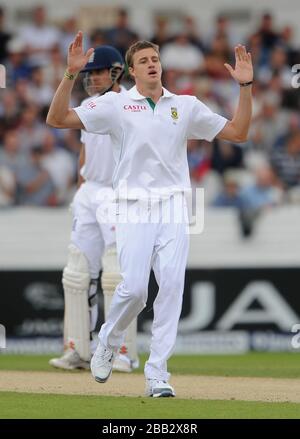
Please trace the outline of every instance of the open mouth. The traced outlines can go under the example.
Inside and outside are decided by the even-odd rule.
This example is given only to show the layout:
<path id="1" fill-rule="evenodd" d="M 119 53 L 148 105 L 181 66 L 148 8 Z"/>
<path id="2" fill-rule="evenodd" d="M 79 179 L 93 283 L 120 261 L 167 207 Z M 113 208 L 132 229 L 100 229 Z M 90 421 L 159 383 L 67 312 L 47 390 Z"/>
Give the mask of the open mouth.
<path id="1" fill-rule="evenodd" d="M 157 72 L 153 70 L 154 71 L 151 71 L 148 73 L 150 77 L 153 77 L 157 75 Z"/>

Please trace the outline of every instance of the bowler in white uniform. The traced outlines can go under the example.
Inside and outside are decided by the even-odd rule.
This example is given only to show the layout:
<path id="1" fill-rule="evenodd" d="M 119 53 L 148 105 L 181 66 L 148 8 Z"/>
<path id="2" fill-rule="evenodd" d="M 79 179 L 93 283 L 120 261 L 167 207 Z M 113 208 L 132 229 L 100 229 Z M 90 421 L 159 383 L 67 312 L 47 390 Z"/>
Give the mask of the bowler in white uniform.
<path id="1" fill-rule="evenodd" d="M 251 87 L 253 76 L 251 56 L 241 44 L 235 47 L 236 68 L 224 64 L 232 76 L 240 85 L 240 97 L 237 109 L 231 121 L 214 113 L 194 96 L 177 96 L 163 88 L 161 81 L 162 72 L 158 46 L 146 41 L 138 41 L 127 50 L 126 59 L 130 75 L 134 78 L 136 85 L 126 94 L 120 94 L 115 98 L 111 92 L 94 100 L 92 105 L 83 105 L 74 109 L 68 108 L 73 81 L 65 78 L 60 85 L 52 102 L 46 122 L 59 128 L 74 127 L 102 134 L 110 134 L 117 163 L 113 178 L 113 187 L 119 196 L 117 210 L 120 217 L 143 218 L 143 221 L 120 221 L 116 223 L 117 248 L 122 278 L 115 292 L 108 317 L 99 334 L 99 343 L 91 363 L 92 374 L 97 382 L 105 382 L 110 377 L 115 356 L 130 322 L 144 309 L 147 299 L 149 274 L 152 267 L 160 289 L 154 303 L 154 317 L 149 358 L 145 365 L 146 395 L 156 397 L 175 396 L 175 391 L 168 381 L 170 377 L 167 368 L 167 361 L 175 346 L 178 323 L 181 311 L 185 271 L 189 245 L 189 239 L 184 212 L 182 221 L 175 221 L 173 217 L 167 223 L 162 216 L 163 208 L 167 203 L 172 211 L 175 201 L 190 185 L 186 143 L 188 139 L 205 139 L 210 141 L 215 137 L 234 142 L 244 142 L 247 138 L 252 112 L 252 100 Z M 81 69 L 94 49 L 89 49 L 85 55 L 82 49 L 82 33 L 78 32 L 68 54 L 68 72 L 72 74 Z M 151 217 L 154 212 L 156 221 L 144 221 L 145 216 Z M 157 203 L 149 203 L 154 193 Z"/>

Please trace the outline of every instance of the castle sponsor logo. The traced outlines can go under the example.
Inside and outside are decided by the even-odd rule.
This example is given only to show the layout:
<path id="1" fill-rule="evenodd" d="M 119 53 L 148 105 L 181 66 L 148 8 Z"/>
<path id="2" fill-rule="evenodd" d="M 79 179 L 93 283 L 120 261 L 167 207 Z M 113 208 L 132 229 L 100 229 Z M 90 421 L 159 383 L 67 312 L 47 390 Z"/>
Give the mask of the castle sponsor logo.
<path id="1" fill-rule="evenodd" d="M 128 104 L 124 105 L 124 107 L 123 107 L 125 111 L 138 112 L 144 111 L 148 109 L 148 107 L 144 105 L 126 105 Z"/>

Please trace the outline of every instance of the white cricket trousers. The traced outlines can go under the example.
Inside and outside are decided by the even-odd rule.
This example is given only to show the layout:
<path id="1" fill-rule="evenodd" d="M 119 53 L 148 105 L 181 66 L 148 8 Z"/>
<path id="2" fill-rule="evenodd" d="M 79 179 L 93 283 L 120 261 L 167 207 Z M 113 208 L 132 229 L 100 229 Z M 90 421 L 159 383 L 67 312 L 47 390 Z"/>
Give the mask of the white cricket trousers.
<path id="1" fill-rule="evenodd" d="M 103 188 L 99 183 L 91 181 L 85 181 L 80 187 L 76 193 L 72 205 L 73 217 L 73 221 L 71 237 L 71 242 L 84 253 L 88 261 L 90 274 L 92 279 L 98 278 L 100 269 L 102 268 L 102 258 L 105 251 L 105 247 L 115 243 L 115 232 L 112 224 L 100 224 L 97 220 L 97 210 L 100 206 L 97 197 L 98 192 Z"/>
<path id="2" fill-rule="evenodd" d="M 152 267 L 159 287 L 159 291 L 153 305 L 154 317 L 152 328 L 152 337 L 150 349 L 150 356 L 145 365 L 145 377 L 168 381 L 170 375 L 167 371 L 167 360 L 171 355 L 175 346 L 179 318 L 181 314 L 185 272 L 189 245 L 189 236 L 186 222 L 182 221 L 177 224 L 174 220 L 168 223 L 163 223 L 161 213 L 157 223 L 116 223 L 116 238 L 119 261 L 123 281 L 118 285 L 114 294 L 107 320 L 102 326 L 99 335 L 101 343 L 111 348 L 116 349 L 122 344 L 126 329 L 134 318 L 143 310 L 146 305 L 148 294 L 148 287 L 150 272 Z M 119 215 L 121 214 L 125 201 L 119 203 Z M 130 210 L 135 209 L 135 205 L 131 203 Z"/>

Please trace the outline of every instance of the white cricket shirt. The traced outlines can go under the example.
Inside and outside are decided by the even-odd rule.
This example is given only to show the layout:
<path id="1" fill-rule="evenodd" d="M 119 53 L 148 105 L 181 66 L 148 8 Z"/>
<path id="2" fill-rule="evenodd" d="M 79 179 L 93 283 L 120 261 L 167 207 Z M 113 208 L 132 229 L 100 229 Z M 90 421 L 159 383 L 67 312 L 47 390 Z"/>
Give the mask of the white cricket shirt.
<path id="1" fill-rule="evenodd" d="M 163 94 L 153 109 L 145 97 L 140 94 L 135 86 L 126 93 L 108 93 L 74 109 L 78 115 L 87 131 L 91 132 L 111 135 L 116 165 L 113 177 L 113 188 L 120 188 L 126 180 L 128 189 L 134 191 L 138 188 L 152 192 L 163 189 L 167 192 L 172 193 L 188 189 L 190 185 L 186 143 L 187 139 L 204 139 L 211 141 L 222 129 L 227 121 L 224 117 L 216 114 L 194 96 L 175 95 L 163 88 Z"/>
<path id="2" fill-rule="evenodd" d="M 105 187 L 112 187 L 112 178 L 115 166 L 115 161 L 113 155 L 113 149 L 110 135 L 103 135 L 97 134 L 83 130 L 81 130 L 81 141 L 85 146 L 85 163 L 79 172 L 86 181 L 93 181 L 98 183 Z M 86 105 L 96 97 L 89 97 L 82 102 L 82 105 Z M 122 86 L 120 86 L 121 89 L 120 94 L 128 91 Z"/>

